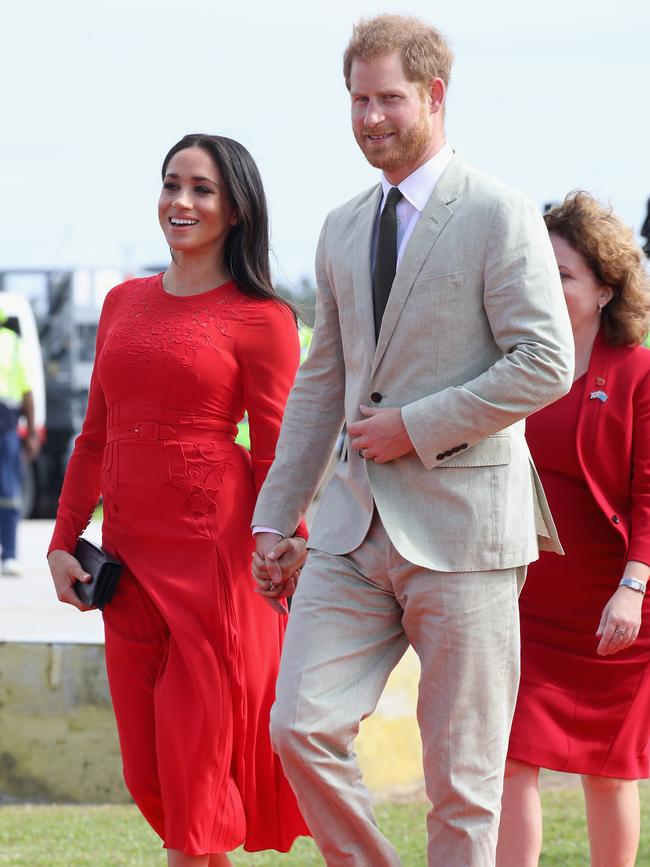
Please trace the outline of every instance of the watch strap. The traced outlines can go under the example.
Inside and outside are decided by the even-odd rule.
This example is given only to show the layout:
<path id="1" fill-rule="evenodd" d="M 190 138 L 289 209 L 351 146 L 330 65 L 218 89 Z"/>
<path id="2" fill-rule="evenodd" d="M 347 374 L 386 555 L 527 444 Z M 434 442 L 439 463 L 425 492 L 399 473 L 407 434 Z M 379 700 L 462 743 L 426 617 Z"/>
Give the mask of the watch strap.
<path id="1" fill-rule="evenodd" d="M 619 586 L 624 586 L 641 593 L 644 594 L 646 593 L 646 584 L 639 580 L 634 578 L 628 577 L 623 577 L 619 583 Z"/>

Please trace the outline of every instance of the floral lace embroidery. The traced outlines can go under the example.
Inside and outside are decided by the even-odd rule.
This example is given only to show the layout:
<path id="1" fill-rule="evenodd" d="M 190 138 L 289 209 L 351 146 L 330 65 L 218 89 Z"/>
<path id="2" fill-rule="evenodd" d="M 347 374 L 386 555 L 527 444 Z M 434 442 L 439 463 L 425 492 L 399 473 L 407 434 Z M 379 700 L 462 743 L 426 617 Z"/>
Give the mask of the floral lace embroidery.
<path id="1" fill-rule="evenodd" d="M 103 507 L 106 515 L 116 516 L 119 511 L 119 507 L 113 498 L 118 488 L 117 463 L 118 458 L 116 448 L 116 443 L 107 443 L 104 448 L 102 468 L 102 485 Z M 114 424 L 115 414 L 114 407 L 107 405 L 107 427 L 109 428 Z"/>
<path id="2" fill-rule="evenodd" d="M 147 373 L 166 359 L 188 370 L 197 365 L 202 350 L 218 349 L 217 337 L 229 335 L 234 324 L 241 322 L 245 316 L 248 299 L 237 290 L 215 300 L 196 300 L 181 308 L 168 304 L 154 290 L 151 281 L 136 281 L 127 291 L 114 315 L 113 322 L 102 349 L 102 356 L 112 356 L 128 363 L 133 389 L 145 387 Z M 216 514 L 219 493 L 228 463 L 225 458 L 232 448 L 215 443 L 182 443 L 169 441 L 167 451 L 172 485 L 186 493 L 185 505 L 194 518 Z M 116 442 L 107 447 L 104 458 L 103 485 L 106 512 L 116 516 L 119 509 L 115 495 L 119 487 L 118 473 L 119 451 Z M 110 423 L 117 422 L 111 415 Z"/>
<path id="3" fill-rule="evenodd" d="M 223 457 L 231 450 L 231 446 L 224 447 L 193 443 L 189 457 L 179 446 L 177 450 L 183 454 L 180 460 L 184 460 L 184 471 L 174 471 L 169 483 L 188 494 L 185 504 L 194 518 L 216 514 L 218 496 L 228 464 Z"/>
<path id="4" fill-rule="evenodd" d="M 138 371 L 143 371 L 156 355 L 161 355 L 187 369 L 196 365 L 201 349 L 209 348 L 213 345 L 211 332 L 215 329 L 222 335 L 227 335 L 232 323 L 242 321 L 244 300 L 239 292 L 233 292 L 218 300 L 205 302 L 187 310 L 166 309 L 143 284 L 137 284 L 130 289 L 107 337 L 103 350 L 103 355 L 120 355 L 134 366 L 133 374 L 138 380 Z"/>

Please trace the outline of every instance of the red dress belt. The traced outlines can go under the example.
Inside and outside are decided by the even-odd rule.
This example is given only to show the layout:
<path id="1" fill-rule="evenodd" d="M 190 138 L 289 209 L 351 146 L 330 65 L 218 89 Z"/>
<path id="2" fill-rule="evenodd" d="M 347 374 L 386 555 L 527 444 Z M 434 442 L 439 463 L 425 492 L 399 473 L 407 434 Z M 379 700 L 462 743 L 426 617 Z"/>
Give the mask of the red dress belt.
<path id="1" fill-rule="evenodd" d="M 212 442 L 219 441 L 234 442 L 236 434 L 236 426 L 225 422 L 193 417 L 189 425 L 185 419 L 173 424 L 162 423 L 157 421 L 146 421 L 110 427 L 107 431 L 106 443 L 127 439 L 133 439 L 147 441 L 176 440 L 189 441 L 203 441 Z"/>

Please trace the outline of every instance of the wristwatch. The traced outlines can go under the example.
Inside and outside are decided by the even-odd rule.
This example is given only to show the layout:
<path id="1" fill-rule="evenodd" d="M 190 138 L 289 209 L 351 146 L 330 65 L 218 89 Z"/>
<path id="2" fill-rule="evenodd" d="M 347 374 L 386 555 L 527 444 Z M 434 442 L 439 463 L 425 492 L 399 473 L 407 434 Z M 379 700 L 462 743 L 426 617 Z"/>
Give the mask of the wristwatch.
<path id="1" fill-rule="evenodd" d="M 645 594 L 646 592 L 646 584 L 641 581 L 634 578 L 628 577 L 623 577 L 619 583 L 619 586 L 625 586 L 640 593 Z"/>

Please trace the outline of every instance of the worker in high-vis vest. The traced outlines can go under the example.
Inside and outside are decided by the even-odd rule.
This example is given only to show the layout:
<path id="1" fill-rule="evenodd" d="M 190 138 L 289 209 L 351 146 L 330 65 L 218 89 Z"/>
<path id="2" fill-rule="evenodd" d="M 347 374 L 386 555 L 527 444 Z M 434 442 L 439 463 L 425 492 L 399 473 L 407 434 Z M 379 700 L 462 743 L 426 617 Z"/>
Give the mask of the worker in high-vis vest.
<path id="1" fill-rule="evenodd" d="M 24 354 L 22 341 L 14 331 L 6 327 L 7 317 L 0 309 L 0 526 L 1 574 L 5 576 L 18 576 L 23 573 L 16 552 L 17 531 L 21 508 L 22 477 L 21 458 L 21 442 L 18 432 L 19 416 L 24 415 L 27 425 L 27 433 L 24 444 L 27 456 L 33 460 L 38 453 L 39 442 L 35 427 L 34 403 L 28 368 Z"/>

